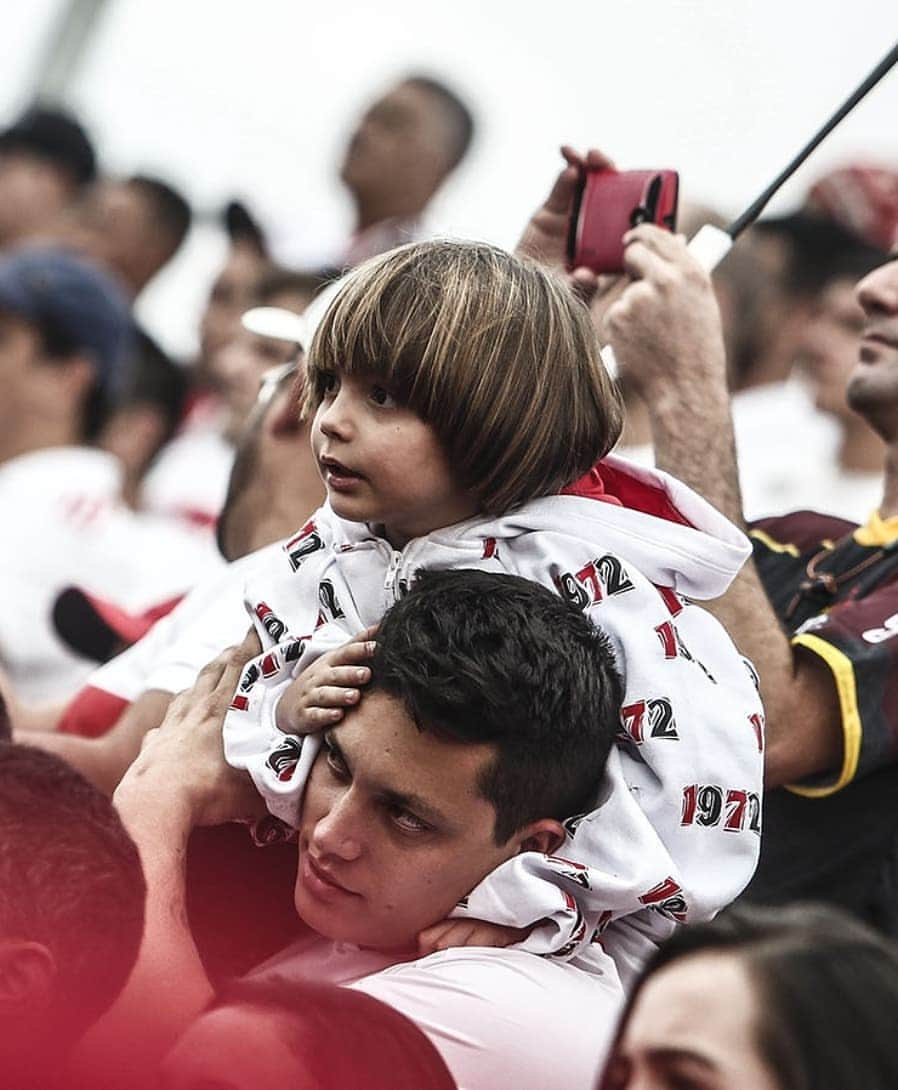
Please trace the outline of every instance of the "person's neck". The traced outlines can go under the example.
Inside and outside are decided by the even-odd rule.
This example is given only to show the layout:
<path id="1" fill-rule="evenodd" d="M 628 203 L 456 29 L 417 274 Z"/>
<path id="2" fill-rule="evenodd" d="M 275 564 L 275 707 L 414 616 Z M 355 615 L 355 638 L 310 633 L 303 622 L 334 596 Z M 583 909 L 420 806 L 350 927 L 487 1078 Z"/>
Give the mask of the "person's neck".
<path id="1" fill-rule="evenodd" d="M 375 194 L 364 196 L 356 195 L 356 233 L 361 233 L 386 221 L 397 220 L 413 221 L 420 218 L 428 201 L 417 195 L 401 193 Z"/>
<path id="2" fill-rule="evenodd" d="M 83 445 L 76 427 L 69 428 L 60 422 L 26 422 L 26 428 L 19 430 L 13 427 L 0 437 L 0 464 L 21 456 L 48 449 Z"/>
<path id="3" fill-rule="evenodd" d="M 898 515 L 898 436 L 886 444 L 884 472 L 883 498 L 879 508 L 879 514 L 882 519 L 887 519 Z"/>
<path id="4" fill-rule="evenodd" d="M 880 437 L 860 416 L 842 421 L 843 429 L 838 454 L 839 467 L 843 470 L 856 473 L 876 473 L 882 471 L 886 450 L 886 446 Z"/>

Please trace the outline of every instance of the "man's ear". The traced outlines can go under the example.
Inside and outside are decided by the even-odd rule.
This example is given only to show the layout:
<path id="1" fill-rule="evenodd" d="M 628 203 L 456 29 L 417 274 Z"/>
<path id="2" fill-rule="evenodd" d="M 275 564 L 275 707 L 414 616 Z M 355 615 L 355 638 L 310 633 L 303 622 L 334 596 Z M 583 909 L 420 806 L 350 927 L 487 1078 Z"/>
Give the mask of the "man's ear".
<path id="1" fill-rule="evenodd" d="M 11 939 L 0 942 L 0 1018 L 7 1022 L 11 1019 L 39 1014 L 51 1006 L 54 996 L 57 971 L 54 957 L 46 946 L 32 941 Z"/>
<path id="2" fill-rule="evenodd" d="M 551 854 L 558 850 L 565 838 L 565 831 L 561 823 L 554 819 L 544 818 L 531 823 L 518 832 L 519 841 L 518 852 L 534 851 L 543 854 Z"/>

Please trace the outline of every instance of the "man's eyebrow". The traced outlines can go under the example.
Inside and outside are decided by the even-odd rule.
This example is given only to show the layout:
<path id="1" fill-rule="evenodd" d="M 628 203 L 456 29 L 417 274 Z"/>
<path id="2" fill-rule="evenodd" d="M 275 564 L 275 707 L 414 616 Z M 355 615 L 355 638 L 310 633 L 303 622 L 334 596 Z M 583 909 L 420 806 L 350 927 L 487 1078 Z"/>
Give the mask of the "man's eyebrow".
<path id="1" fill-rule="evenodd" d="M 448 828 L 452 822 L 445 814 L 422 797 L 410 792 L 401 792 L 368 780 L 368 787 L 382 799 L 382 800 L 395 807 L 409 810 L 432 824 Z M 336 728 L 332 728 L 324 732 L 323 739 L 326 747 L 331 751 L 351 770 L 351 763 L 336 738 Z"/>
<path id="2" fill-rule="evenodd" d="M 686 1048 L 666 1047 L 656 1047 L 647 1050 L 647 1054 L 653 1062 L 689 1062 L 710 1072 L 719 1070 L 718 1065 L 709 1057 Z"/>

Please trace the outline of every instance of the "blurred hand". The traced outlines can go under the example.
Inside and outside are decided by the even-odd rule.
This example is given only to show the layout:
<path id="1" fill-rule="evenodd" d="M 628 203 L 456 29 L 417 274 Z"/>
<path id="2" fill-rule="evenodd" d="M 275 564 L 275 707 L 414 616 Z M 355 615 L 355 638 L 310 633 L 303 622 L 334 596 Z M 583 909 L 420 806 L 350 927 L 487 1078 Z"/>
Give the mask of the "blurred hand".
<path id="1" fill-rule="evenodd" d="M 345 644 L 321 656 L 298 676 L 285 691 L 279 700 L 276 715 L 277 725 L 283 732 L 302 735 L 321 731 L 340 721 L 346 708 L 355 705 L 360 700 L 360 689 L 371 679 L 371 670 L 367 664 L 373 655 L 376 645 L 372 637 L 376 634 L 377 625 L 356 634 Z"/>

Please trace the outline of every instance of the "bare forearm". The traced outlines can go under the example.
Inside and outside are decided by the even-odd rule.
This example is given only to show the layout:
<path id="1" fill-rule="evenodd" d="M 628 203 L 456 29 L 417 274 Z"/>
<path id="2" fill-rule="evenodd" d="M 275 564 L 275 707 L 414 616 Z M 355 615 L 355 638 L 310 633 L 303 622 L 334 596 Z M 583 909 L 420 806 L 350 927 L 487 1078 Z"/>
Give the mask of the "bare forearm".
<path id="1" fill-rule="evenodd" d="M 138 847 L 147 885 L 146 915 L 143 938 L 137 962 L 119 999 L 90 1035 L 81 1054 L 85 1068 L 101 1064 L 106 1069 L 124 1041 L 129 1065 L 135 1063 L 135 1052 L 142 1064 L 153 1065 L 212 997 L 213 991 L 200 959 L 187 921 L 185 879 L 186 848 L 192 822 L 188 809 L 176 797 L 125 781 L 114 800 L 124 823 Z"/>
<path id="2" fill-rule="evenodd" d="M 753 561 L 750 557 L 724 596 L 706 604 L 708 609 L 720 620 L 741 652 L 751 660 L 759 676 L 766 715 L 766 778 L 769 786 L 777 786 L 836 768 L 841 760 L 841 733 L 828 691 L 812 694 L 813 707 L 819 707 L 819 714 L 809 716 L 806 695 L 808 664 L 800 671 L 787 633 L 783 630 L 764 590 Z M 711 380 L 681 392 L 668 392 L 654 400 L 650 410 L 657 465 L 689 485 L 738 525 L 743 523 L 734 440 L 728 398 L 722 383 Z M 814 676 L 820 689 L 831 689 L 831 680 Z"/>

